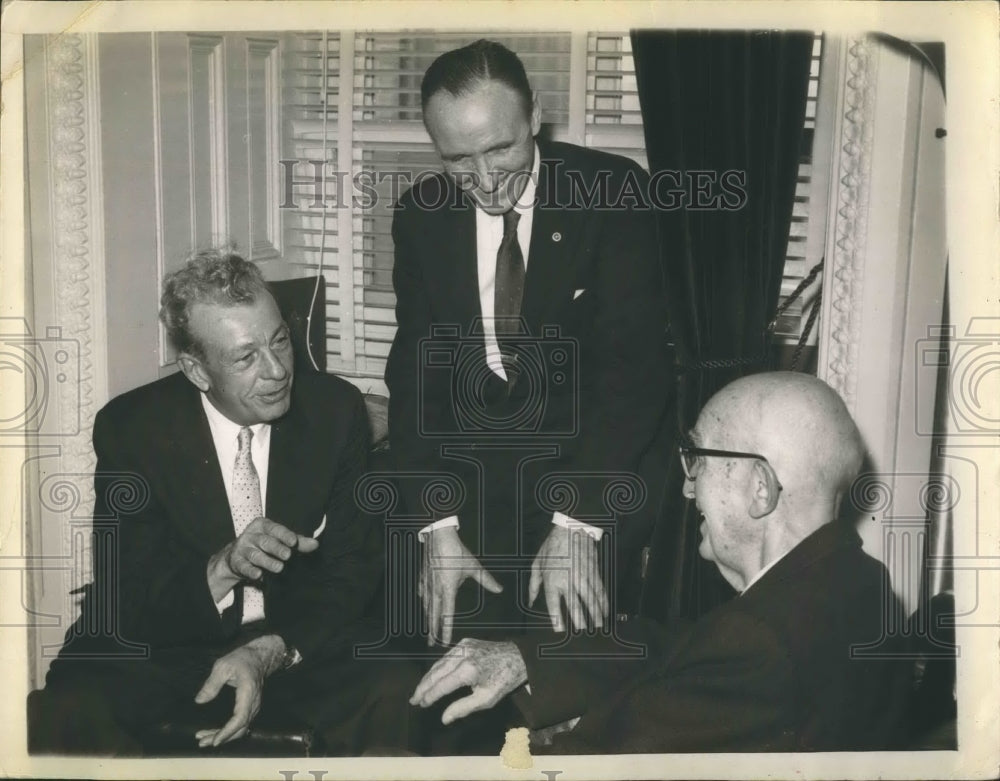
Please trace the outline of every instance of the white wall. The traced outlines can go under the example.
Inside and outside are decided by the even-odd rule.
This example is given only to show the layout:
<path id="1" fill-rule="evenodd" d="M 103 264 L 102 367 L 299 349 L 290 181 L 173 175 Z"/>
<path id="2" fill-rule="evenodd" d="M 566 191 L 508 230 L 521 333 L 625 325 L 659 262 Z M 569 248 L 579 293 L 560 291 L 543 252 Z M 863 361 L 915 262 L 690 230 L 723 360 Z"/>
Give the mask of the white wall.
<path id="1" fill-rule="evenodd" d="M 39 685 L 77 608 L 70 590 L 90 580 L 89 546 L 94 458 L 90 442 L 93 417 L 109 398 L 173 371 L 173 357 L 162 337 L 157 315 L 162 274 L 179 266 L 191 250 L 231 240 L 273 280 L 293 276 L 282 257 L 279 200 L 280 58 L 282 43 L 278 36 L 237 34 L 124 33 L 25 37 L 25 86 L 34 332 L 44 335 L 54 325 L 71 348 L 73 375 L 50 393 L 47 425 L 53 432 L 38 435 L 25 474 L 28 490 L 26 539 L 30 555 L 48 563 L 31 571 L 26 586 L 38 615 L 33 620 L 33 685 Z"/>

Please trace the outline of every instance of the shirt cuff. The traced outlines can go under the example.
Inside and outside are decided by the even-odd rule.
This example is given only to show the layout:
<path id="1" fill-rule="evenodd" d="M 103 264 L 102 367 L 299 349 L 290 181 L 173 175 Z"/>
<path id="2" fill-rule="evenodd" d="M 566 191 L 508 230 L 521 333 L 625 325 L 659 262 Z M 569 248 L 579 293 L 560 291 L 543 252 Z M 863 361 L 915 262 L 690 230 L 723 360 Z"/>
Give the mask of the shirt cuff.
<path id="1" fill-rule="evenodd" d="M 603 530 L 572 518 L 560 512 L 554 512 L 552 519 L 552 523 L 557 526 L 573 531 L 574 530 L 582 531 L 596 541 L 600 541 L 603 535 Z"/>
<path id="2" fill-rule="evenodd" d="M 215 602 L 215 606 L 217 611 L 220 615 L 234 603 L 234 590 L 230 589 L 219 601 Z"/>
<path id="3" fill-rule="evenodd" d="M 439 520 L 424 527 L 418 533 L 418 539 L 423 543 L 429 534 L 437 529 L 450 527 L 459 528 L 459 521 L 458 516 L 450 516 Z"/>

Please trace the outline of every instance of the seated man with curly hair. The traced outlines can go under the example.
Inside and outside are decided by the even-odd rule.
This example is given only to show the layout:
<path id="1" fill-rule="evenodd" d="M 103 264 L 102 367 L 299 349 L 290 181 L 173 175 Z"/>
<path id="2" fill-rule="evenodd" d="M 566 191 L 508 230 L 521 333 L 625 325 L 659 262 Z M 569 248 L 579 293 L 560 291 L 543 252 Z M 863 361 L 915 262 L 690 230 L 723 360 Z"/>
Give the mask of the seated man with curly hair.
<path id="1" fill-rule="evenodd" d="M 116 551 L 95 550 L 95 582 L 87 591 L 81 615 L 48 675 L 46 689 L 29 697 L 29 748 L 36 753 L 148 754 L 149 737 L 166 721 L 188 724 L 190 751 L 209 751 L 246 736 L 258 714 L 286 715 L 314 730 L 329 754 L 356 754 L 372 748 L 405 749 L 408 741 L 407 666 L 353 659 L 353 646 L 380 631 L 364 618 L 383 573 L 381 526 L 356 506 L 353 487 L 365 468 L 370 436 L 362 395 L 342 378 L 313 372 L 296 374 L 289 330 L 257 267 L 235 254 L 208 250 L 165 279 L 160 316 L 177 351 L 180 372 L 116 397 L 97 414 L 92 437 L 97 457 L 95 517 L 116 519 Z M 93 632 L 99 611 L 115 610 L 117 637 Z M 121 508 L 115 498 L 124 485 L 140 500 Z"/>

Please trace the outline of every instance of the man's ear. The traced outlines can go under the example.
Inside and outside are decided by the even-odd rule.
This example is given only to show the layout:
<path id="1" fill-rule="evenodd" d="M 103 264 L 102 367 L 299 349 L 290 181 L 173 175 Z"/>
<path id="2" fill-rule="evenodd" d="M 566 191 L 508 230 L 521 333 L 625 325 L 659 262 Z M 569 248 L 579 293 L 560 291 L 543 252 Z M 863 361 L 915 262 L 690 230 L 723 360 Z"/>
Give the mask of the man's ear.
<path id="1" fill-rule="evenodd" d="M 187 353 L 181 353 L 178 357 L 178 363 L 182 372 L 187 378 L 191 382 L 202 392 L 207 392 L 210 387 L 210 382 L 199 358 Z"/>
<path id="2" fill-rule="evenodd" d="M 537 91 L 532 91 L 532 107 L 530 119 L 531 125 L 531 133 L 533 137 L 538 135 L 541 128 L 541 108 Z"/>
<path id="3" fill-rule="evenodd" d="M 752 465 L 750 475 L 750 487 L 751 493 L 748 513 L 751 517 L 756 519 L 764 517 L 773 512 L 777 504 L 781 490 L 780 484 L 774 471 L 770 464 L 761 460 L 755 460 Z"/>

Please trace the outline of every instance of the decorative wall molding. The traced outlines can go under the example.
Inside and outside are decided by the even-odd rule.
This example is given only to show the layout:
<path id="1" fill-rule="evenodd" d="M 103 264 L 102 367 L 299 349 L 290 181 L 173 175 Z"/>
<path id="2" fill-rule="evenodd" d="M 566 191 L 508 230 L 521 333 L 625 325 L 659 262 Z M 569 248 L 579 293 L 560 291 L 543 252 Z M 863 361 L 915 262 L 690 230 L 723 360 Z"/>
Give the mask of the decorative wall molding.
<path id="1" fill-rule="evenodd" d="M 247 152 L 249 240 L 248 249 L 252 260 L 259 262 L 280 258 L 282 249 L 279 180 L 281 95 L 280 84 L 279 40 L 247 38 L 245 42 L 246 52 L 246 78 L 248 98 L 247 115 L 248 138 Z"/>
<path id="2" fill-rule="evenodd" d="M 190 180 L 192 184 L 192 248 L 202 248 L 223 243 L 229 239 L 229 205 L 227 172 L 229 168 L 226 127 L 228 108 L 226 98 L 225 57 L 225 40 L 222 36 L 188 34 L 188 83 L 190 155 Z M 202 64 L 206 69 L 204 83 L 197 80 Z M 198 203 L 198 195 L 207 198 L 207 203 Z M 208 155 L 207 162 L 198 158 L 199 153 Z M 200 133 L 207 133 L 207 138 L 201 138 Z M 202 127 L 199 120 L 204 120 L 206 124 Z"/>
<path id="3" fill-rule="evenodd" d="M 59 471 L 75 482 L 88 512 L 93 503 L 92 475 L 96 460 L 90 441 L 94 417 L 107 398 L 107 331 L 104 286 L 103 210 L 99 124 L 99 98 L 96 38 L 90 35 L 64 34 L 49 37 L 46 48 L 46 104 L 48 127 L 51 257 L 42 260 L 51 264 L 52 291 L 35 291 L 35 297 L 50 295 L 52 299 L 41 311 L 52 312 L 53 323 L 35 322 L 36 332 L 45 337 L 45 328 L 58 327 L 60 339 L 73 340 L 79 352 L 79 381 L 59 383 L 50 403 L 57 405 L 54 411 L 59 421 L 80 421 L 73 434 L 65 427 L 60 438 Z M 74 530 L 68 523 L 63 525 L 63 552 L 72 550 Z M 83 568 L 74 575 L 79 582 L 87 582 L 91 576 L 89 555 Z"/>
<path id="4" fill-rule="evenodd" d="M 866 255 L 867 225 L 873 142 L 874 100 L 877 72 L 877 49 L 867 36 L 849 38 L 844 42 L 845 50 L 841 99 L 839 103 L 833 185 L 827 235 L 827 273 L 824 285 L 819 375 L 839 393 L 853 413 L 856 407 L 857 361 L 861 331 L 861 311 Z"/>
<path id="5" fill-rule="evenodd" d="M 150 55 L 151 59 L 151 87 L 153 119 L 153 182 L 155 221 L 156 281 L 156 300 L 160 301 L 162 294 L 162 283 L 166 270 L 165 221 L 164 217 L 163 136 L 161 94 L 161 79 L 159 61 L 158 33 L 151 33 Z M 162 322 L 157 322 L 157 349 L 159 368 L 163 368 L 172 365 L 176 359 Z"/>
<path id="6" fill-rule="evenodd" d="M 832 172 L 826 253 L 828 274 L 824 281 L 824 304 L 818 372 L 842 397 L 852 414 L 865 444 L 867 468 L 879 476 L 893 504 L 853 501 L 844 511 L 855 518 L 866 550 L 888 566 L 894 588 L 911 612 L 920 597 L 926 519 L 937 511 L 927 497 L 932 441 L 925 433 L 933 428 L 938 374 L 926 370 L 916 349 L 934 328 L 940 330 L 947 249 L 944 214 L 944 143 L 937 130 L 945 125 L 944 95 L 939 80 L 926 78 L 927 63 L 908 43 L 879 36 L 857 36 L 836 40 L 837 68 L 831 68 L 837 87 L 835 126 L 829 150 Z"/>

